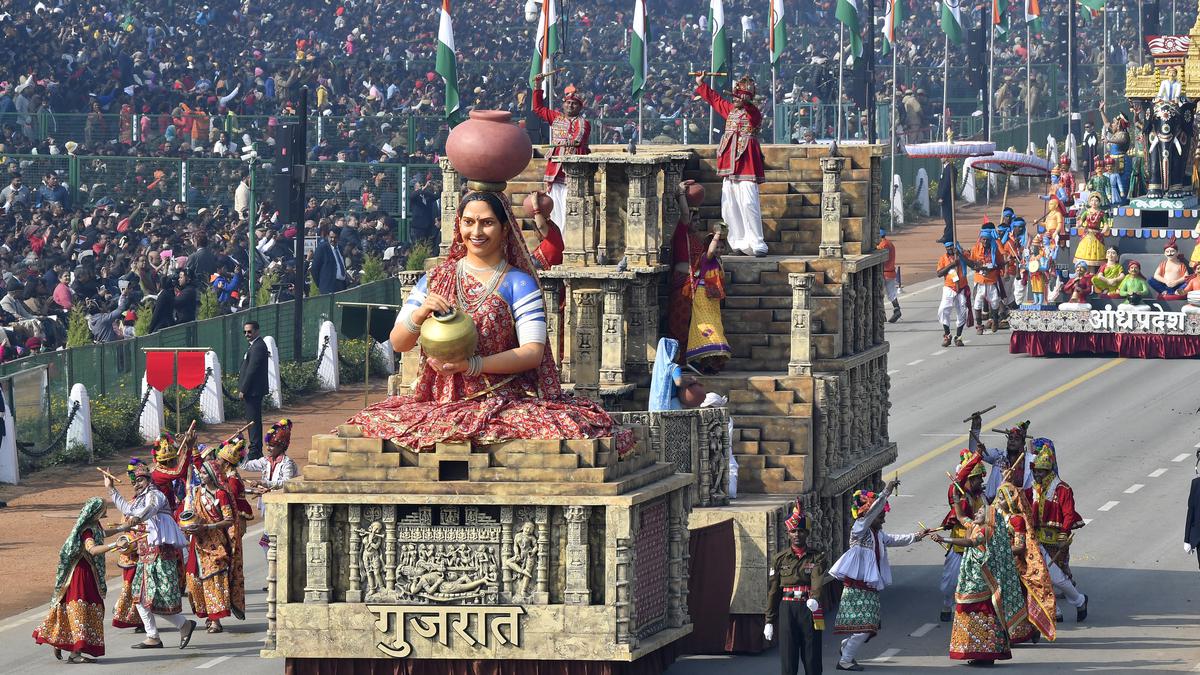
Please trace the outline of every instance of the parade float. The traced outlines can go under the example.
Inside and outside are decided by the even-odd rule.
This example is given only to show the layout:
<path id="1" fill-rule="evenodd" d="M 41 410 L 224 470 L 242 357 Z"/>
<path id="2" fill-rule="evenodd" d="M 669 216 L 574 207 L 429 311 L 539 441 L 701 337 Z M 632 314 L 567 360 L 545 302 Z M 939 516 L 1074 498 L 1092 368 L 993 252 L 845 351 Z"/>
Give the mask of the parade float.
<path id="1" fill-rule="evenodd" d="M 1074 287 L 1092 287 L 1092 293 L 1060 293 L 1061 304 L 1025 305 L 1010 314 L 1011 337 L 1010 352 L 1042 356 L 1078 354 L 1110 354 L 1141 358 L 1187 358 L 1200 356 L 1200 285 L 1190 271 L 1200 260 L 1196 247 L 1200 236 L 1195 179 L 1195 107 L 1200 95 L 1200 20 L 1186 36 L 1158 36 L 1148 40 L 1151 63 L 1130 66 L 1126 76 L 1126 92 L 1132 119 L 1122 115 L 1106 120 L 1104 153 L 1096 156 L 1097 167 L 1079 167 L 1098 177 L 1091 191 L 1087 183 L 1077 199 L 1086 203 L 1107 185 L 1103 208 L 1091 203 L 1065 222 L 1071 245 L 1060 247 L 1056 262 L 1026 261 L 1031 273 L 1070 275 Z M 1088 266 L 1086 272 L 1076 267 L 1081 261 Z"/>
<path id="2" fill-rule="evenodd" d="M 647 392 L 665 305 L 669 234 L 679 218 L 673 187 L 686 177 L 711 186 L 700 216 L 719 218 L 715 147 L 653 147 L 632 154 L 613 147 L 561 160 L 567 179 L 564 263 L 540 274 L 547 309 L 548 337 L 561 385 L 577 399 L 602 404 L 635 442 L 621 448 L 614 438 L 439 443 L 421 453 L 350 424 L 314 438 L 308 467 L 283 493 L 268 496 L 268 637 L 263 656 L 287 658 L 289 672 L 329 672 L 346 664 L 395 672 L 527 672 L 535 660 L 540 672 L 657 673 L 681 653 L 761 652 L 769 561 L 785 544 L 786 507 L 800 497 L 813 523 L 811 540 L 836 558 L 849 538 L 848 499 L 857 488 L 879 489 L 881 470 L 897 456 L 888 436 L 888 380 L 882 292 L 884 252 L 874 250 L 879 221 L 881 149 L 864 145 L 831 155 L 827 146 L 768 146 L 762 211 L 772 256 L 727 259 L 726 319 L 735 354 L 723 374 L 702 378 L 705 388 L 728 397 L 728 407 L 647 412 Z M 469 166 L 443 159 L 442 256 L 453 255 L 454 224 Z M 539 187 L 545 161 L 537 157 L 507 182 L 512 204 Z M 424 369 L 415 350 L 404 354 L 389 393 L 411 394 Z M 405 273 L 401 280 L 410 293 L 421 273 Z M 736 499 L 731 497 L 731 473 L 738 474 Z"/>

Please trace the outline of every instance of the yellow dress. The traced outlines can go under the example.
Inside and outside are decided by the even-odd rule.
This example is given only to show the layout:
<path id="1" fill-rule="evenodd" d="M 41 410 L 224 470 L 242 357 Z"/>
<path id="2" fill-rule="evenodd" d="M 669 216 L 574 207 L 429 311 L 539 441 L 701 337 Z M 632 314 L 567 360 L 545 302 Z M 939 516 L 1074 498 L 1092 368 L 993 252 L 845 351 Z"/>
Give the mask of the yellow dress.
<path id="1" fill-rule="evenodd" d="M 1082 261 L 1094 269 L 1106 261 L 1106 252 L 1103 242 L 1103 231 L 1107 228 L 1107 224 L 1104 220 L 1102 212 L 1089 210 L 1081 217 L 1081 223 L 1084 233 L 1081 240 L 1076 249 L 1074 260 L 1076 262 Z"/>

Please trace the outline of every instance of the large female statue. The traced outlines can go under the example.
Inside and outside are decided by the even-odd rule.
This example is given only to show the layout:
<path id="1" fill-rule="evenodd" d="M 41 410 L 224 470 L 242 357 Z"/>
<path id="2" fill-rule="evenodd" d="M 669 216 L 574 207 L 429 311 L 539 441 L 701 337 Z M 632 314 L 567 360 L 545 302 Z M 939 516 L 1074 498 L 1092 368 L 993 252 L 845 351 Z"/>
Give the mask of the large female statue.
<path id="1" fill-rule="evenodd" d="M 461 360 L 443 361 L 422 352 L 422 372 L 410 396 L 393 396 L 358 413 L 348 423 L 362 426 L 366 436 L 388 438 L 405 447 L 426 451 L 442 441 L 496 442 L 513 439 L 584 439 L 618 435 L 618 452 L 626 452 L 632 444 L 632 435 L 626 431 L 615 435 L 613 419 L 595 402 L 563 396 L 548 342 L 543 293 L 507 198 L 497 185 L 478 184 L 461 199 L 448 257 L 420 279 L 403 306 L 390 336 L 393 348 L 400 353 L 414 348 L 425 324 L 452 310 L 468 313 L 477 328 L 477 354 Z"/>

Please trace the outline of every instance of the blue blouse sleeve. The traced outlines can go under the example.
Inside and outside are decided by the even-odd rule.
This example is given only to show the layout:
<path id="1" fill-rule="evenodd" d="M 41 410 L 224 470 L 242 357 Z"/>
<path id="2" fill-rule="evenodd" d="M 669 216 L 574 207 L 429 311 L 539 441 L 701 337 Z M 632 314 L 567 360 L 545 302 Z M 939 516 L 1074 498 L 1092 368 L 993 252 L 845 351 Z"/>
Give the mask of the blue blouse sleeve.
<path id="1" fill-rule="evenodd" d="M 541 290 L 534 279 L 523 271 L 513 269 L 507 273 L 500 289 L 501 295 L 509 305 L 513 316 L 519 345 L 531 343 L 545 344 L 547 340 L 547 327 L 543 295 Z"/>
<path id="2" fill-rule="evenodd" d="M 428 284 L 428 275 L 424 274 L 419 280 L 405 301 L 403 306 L 397 316 L 395 325 L 403 325 L 404 318 L 411 318 L 412 314 L 423 304 L 428 294 L 427 288 Z"/>

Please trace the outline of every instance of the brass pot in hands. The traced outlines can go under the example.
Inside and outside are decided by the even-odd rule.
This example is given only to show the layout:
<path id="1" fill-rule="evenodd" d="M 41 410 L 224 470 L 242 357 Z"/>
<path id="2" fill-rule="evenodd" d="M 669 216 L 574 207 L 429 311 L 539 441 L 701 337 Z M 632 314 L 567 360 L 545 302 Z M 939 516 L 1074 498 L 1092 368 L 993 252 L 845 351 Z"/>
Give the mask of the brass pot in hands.
<path id="1" fill-rule="evenodd" d="M 469 314 L 455 309 L 441 315 L 435 313 L 422 323 L 419 343 L 426 356 L 446 362 L 454 362 L 466 360 L 476 353 L 478 338 L 476 326 Z"/>

